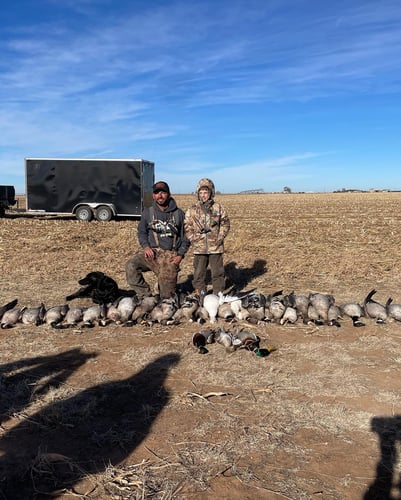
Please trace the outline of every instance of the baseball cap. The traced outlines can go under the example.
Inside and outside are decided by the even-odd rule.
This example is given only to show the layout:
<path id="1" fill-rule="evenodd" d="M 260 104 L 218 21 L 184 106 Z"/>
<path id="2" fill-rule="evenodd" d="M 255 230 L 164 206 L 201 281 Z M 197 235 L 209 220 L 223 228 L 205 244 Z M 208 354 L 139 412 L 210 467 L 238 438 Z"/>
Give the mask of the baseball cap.
<path id="1" fill-rule="evenodd" d="M 170 189 L 167 183 L 163 181 L 157 181 L 153 186 L 153 193 L 155 193 L 161 191 L 162 191 L 169 194 L 170 193 Z"/>

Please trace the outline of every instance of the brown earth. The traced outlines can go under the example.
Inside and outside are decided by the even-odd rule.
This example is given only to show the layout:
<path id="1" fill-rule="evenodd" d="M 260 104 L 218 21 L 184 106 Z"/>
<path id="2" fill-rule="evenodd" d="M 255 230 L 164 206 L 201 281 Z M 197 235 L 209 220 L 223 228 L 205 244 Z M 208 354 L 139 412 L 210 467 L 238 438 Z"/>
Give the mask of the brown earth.
<path id="1" fill-rule="evenodd" d="M 399 391 L 401 324 L 392 321 L 380 326 L 366 318 L 366 327 L 356 328 L 345 318 L 340 327 L 272 324 L 247 327 L 262 337 L 261 347 L 273 346 L 277 349 L 264 359 L 248 351 L 225 352 L 219 344 L 211 344 L 207 355 L 199 355 L 191 344 L 192 334 L 200 328 L 197 324 L 138 326 L 126 328 L 117 325 L 58 331 L 44 325 L 36 327 L 21 325 L 1 331 L 0 372 L 0 499 L 50 498 L 126 499 L 130 498 L 185 499 L 317 499 L 400 498 L 401 395 Z M 338 304 L 351 300 L 361 301 L 373 287 L 378 291 L 375 298 L 383 304 L 390 296 L 400 304 L 401 247 L 399 243 L 401 193 L 340 193 L 336 194 L 240 195 L 219 196 L 231 215 L 232 230 L 226 242 L 226 264 L 228 283 L 269 293 L 277 290 L 333 293 Z M 101 270 L 116 279 L 121 288 L 126 288 L 124 261 L 138 248 L 135 220 L 83 223 L 70 218 L 50 217 L 26 217 L 10 212 L 0 222 L 1 305 L 17 297 L 21 306 L 58 305 L 77 287 L 77 280 L 91 270 Z M 190 280 L 192 261 L 190 254 L 183 263 L 179 282 Z M 175 196 L 182 209 L 190 205 L 192 196 Z"/>

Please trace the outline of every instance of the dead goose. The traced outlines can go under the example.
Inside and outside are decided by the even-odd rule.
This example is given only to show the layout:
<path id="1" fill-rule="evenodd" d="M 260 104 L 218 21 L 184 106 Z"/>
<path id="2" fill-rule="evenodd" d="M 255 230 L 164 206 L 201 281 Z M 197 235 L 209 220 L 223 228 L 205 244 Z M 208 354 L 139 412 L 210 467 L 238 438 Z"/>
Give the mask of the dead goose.
<path id="1" fill-rule="evenodd" d="M 360 304 L 352 302 L 348 302 L 340 306 L 340 312 L 351 318 L 353 323 L 353 326 L 358 327 L 366 326 L 365 325 L 360 318 L 365 316 L 364 309 Z"/>
<path id="2" fill-rule="evenodd" d="M 147 297 L 143 297 L 140 302 L 136 307 L 132 314 L 132 320 L 134 323 L 140 321 L 144 319 L 146 315 L 148 315 L 157 304 L 158 302 L 158 298 L 154 296 L 149 296 Z"/>
<path id="3" fill-rule="evenodd" d="M 364 309 L 366 316 L 376 320 L 376 323 L 381 324 L 385 323 L 385 322 L 388 317 L 386 307 L 372 299 L 373 295 L 377 292 L 373 288 L 366 297 L 363 304 Z"/>
<path id="4" fill-rule="evenodd" d="M 119 301 L 117 307 L 120 313 L 120 320 L 123 325 L 127 325 L 132 323 L 132 315 L 136 307 L 139 303 L 138 297 L 122 297 Z"/>
<path id="5" fill-rule="evenodd" d="M 196 312 L 199 307 L 200 303 L 200 298 L 198 294 L 189 294 L 183 299 L 181 305 L 174 314 L 173 319 L 178 322 L 179 322 L 183 319 L 190 322 L 194 321 L 195 319 Z"/>
<path id="6" fill-rule="evenodd" d="M 5 329 L 12 328 L 21 318 L 24 308 L 17 308 L 15 307 L 4 312 L 3 316 L 2 316 L 0 325 L 2 329 Z"/>
<path id="7" fill-rule="evenodd" d="M 211 324 L 216 323 L 216 319 L 218 314 L 218 310 L 220 305 L 220 297 L 214 294 L 208 294 L 204 296 L 203 301 L 203 308 L 207 311 L 209 318 Z"/>
<path id="8" fill-rule="evenodd" d="M 291 306 L 287 306 L 285 309 L 284 313 L 280 320 L 280 324 L 284 325 L 289 324 L 294 324 L 296 323 L 298 318 L 298 314 L 297 309 Z"/>
<path id="9" fill-rule="evenodd" d="M 393 304 L 392 302 L 392 298 L 390 297 L 387 301 L 385 306 L 388 316 L 396 321 L 401 321 L 401 304 Z"/>
<path id="10" fill-rule="evenodd" d="M 22 324 L 39 326 L 43 323 L 46 311 L 45 306 L 42 302 L 40 306 L 34 307 L 25 308 L 21 316 L 21 320 Z"/>
<path id="11" fill-rule="evenodd" d="M 339 307 L 335 304 L 331 304 L 328 311 L 328 325 L 330 326 L 334 326 L 339 327 L 341 326 L 338 320 L 341 319 L 341 312 Z"/>
<path id="12" fill-rule="evenodd" d="M 78 306 L 70 306 L 66 314 L 62 323 L 58 323 L 53 326 L 56 329 L 62 329 L 75 328 L 83 319 L 84 312 L 85 308 Z"/>
<path id="13" fill-rule="evenodd" d="M 323 321 L 326 325 L 328 322 L 328 311 L 331 305 L 334 304 L 335 300 L 333 295 L 318 293 L 310 293 L 308 298 L 310 303 L 319 316 L 318 320 L 319 319 Z"/>
<path id="14" fill-rule="evenodd" d="M 97 322 L 99 326 L 105 326 L 107 322 L 106 318 L 107 314 L 107 309 L 105 305 L 96 304 L 96 305 L 91 306 L 84 310 L 82 320 L 82 328 L 90 328 L 94 327 Z"/>
<path id="15" fill-rule="evenodd" d="M 18 302 L 18 299 L 14 299 L 13 301 L 9 302 L 4 305 L 0 307 L 0 320 L 1 320 L 5 312 L 14 308 L 15 308 Z"/>
<path id="16" fill-rule="evenodd" d="M 52 327 L 53 327 L 57 324 L 62 322 L 69 308 L 70 307 L 66 304 L 62 304 L 64 305 L 60 305 L 54 306 L 48 309 L 47 310 L 44 317 L 44 322 Z"/>
<path id="17" fill-rule="evenodd" d="M 280 321 L 284 314 L 286 307 L 278 296 L 275 296 L 271 301 L 268 310 L 270 314 L 265 315 L 269 318 L 269 319 L 276 322 L 280 322 Z"/>
<path id="18" fill-rule="evenodd" d="M 174 323 L 173 317 L 177 309 L 177 299 L 174 297 L 161 300 L 151 311 L 148 316 L 150 323 L 157 322 L 166 325 Z"/>

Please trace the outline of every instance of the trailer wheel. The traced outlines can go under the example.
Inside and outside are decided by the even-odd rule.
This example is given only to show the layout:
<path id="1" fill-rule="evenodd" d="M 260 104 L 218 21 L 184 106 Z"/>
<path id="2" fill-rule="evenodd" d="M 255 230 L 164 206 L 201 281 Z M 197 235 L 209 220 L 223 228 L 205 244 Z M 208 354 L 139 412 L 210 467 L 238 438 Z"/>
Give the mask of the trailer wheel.
<path id="1" fill-rule="evenodd" d="M 83 221 L 91 221 L 93 217 L 93 213 L 90 207 L 86 205 L 82 205 L 76 210 L 75 215 L 78 220 Z"/>
<path id="2" fill-rule="evenodd" d="M 110 221 L 113 217 L 113 213 L 110 207 L 106 206 L 100 206 L 96 209 L 95 213 L 95 217 L 97 221 L 105 222 Z"/>

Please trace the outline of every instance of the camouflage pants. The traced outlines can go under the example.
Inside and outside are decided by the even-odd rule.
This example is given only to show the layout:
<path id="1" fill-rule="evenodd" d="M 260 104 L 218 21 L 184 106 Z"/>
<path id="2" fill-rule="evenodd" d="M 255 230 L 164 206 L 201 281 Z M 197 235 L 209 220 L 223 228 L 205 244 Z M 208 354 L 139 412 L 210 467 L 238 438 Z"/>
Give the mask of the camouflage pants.
<path id="1" fill-rule="evenodd" d="M 175 251 L 169 250 L 155 249 L 155 256 L 154 260 L 146 259 L 142 250 L 138 252 L 126 262 L 126 279 L 131 288 L 136 292 L 138 296 L 142 296 L 151 295 L 150 285 L 144 279 L 143 273 L 149 271 L 153 271 L 156 275 L 158 279 L 159 292 L 161 299 L 170 298 L 175 294 L 179 269 L 178 265 L 171 262 L 171 258 L 177 255 Z"/>
<path id="2" fill-rule="evenodd" d="M 213 293 L 223 292 L 225 288 L 225 272 L 223 262 L 223 254 L 194 254 L 194 270 L 193 289 L 202 290 L 206 291 L 207 267 L 210 266 L 212 286 L 213 288 Z"/>

